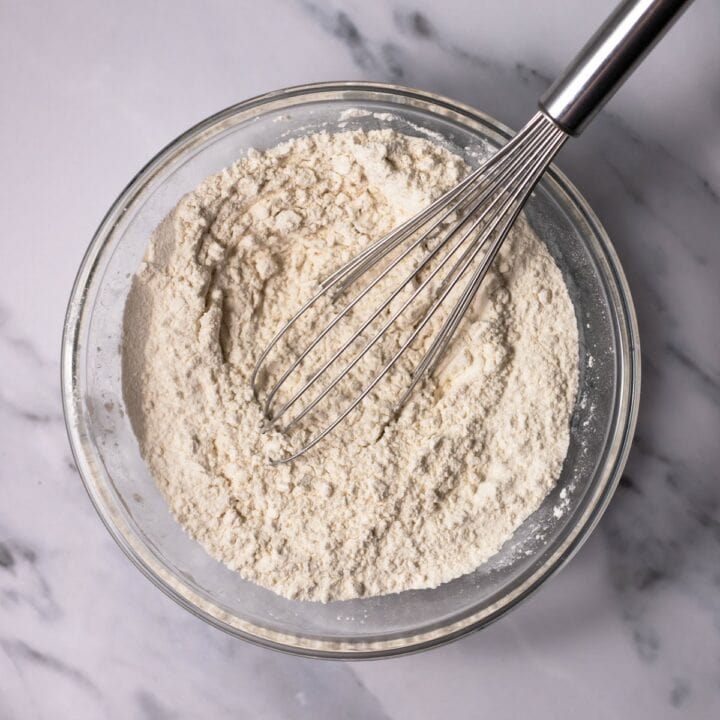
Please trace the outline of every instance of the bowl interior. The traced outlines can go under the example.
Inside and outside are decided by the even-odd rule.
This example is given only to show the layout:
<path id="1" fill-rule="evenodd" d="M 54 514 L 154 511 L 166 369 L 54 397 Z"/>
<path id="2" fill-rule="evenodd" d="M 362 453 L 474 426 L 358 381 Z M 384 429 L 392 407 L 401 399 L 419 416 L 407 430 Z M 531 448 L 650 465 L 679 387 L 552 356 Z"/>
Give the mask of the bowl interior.
<path id="1" fill-rule="evenodd" d="M 142 569 L 175 598 L 205 618 L 234 633 L 277 646 L 318 654 L 395 652 L 432 643 L 488 621 L 521 599 L 566 558 L 612 491 L 628 423 L 628 326 L 632 330 L 632 313 L 601 229 L 572 188 L 559 176 L 549 176 L 538 186 L 527 207 L 528 218 L 557 260 L 566 280 L 575 306 L 580 338 L 580 390 L 572 421 L 571 443 L 561 478 L 540 509 L 523 524 L 498 555 L 472 573 L 436 589 L 406 592 L 377 598 L 324 604 L 289 601 L 246 581 L 210 557 L 174 520 L 139 454 L 122 398 L 120 350 L 123 308 L 133 274 L 142 259 L 151 232 L 186 191 L 245 154 L 249 148 L 268 148 L 289 137 L 322 130 L 392 127 L 405 133 L 433 138 L 463 155 L 471 166 L 477 164 L 478 152 L 504 141 L 505 131 L 488 119 L 417 95 L 411 97 L 386 90 L 365 88 L 278 95 L 228 110 L 180 137 L 141 172 L 110 211 L 86 257 L 71 301 L 66 328 L 64 386 L 68 424 L 78 463 L 94 503 L 114 536 Z"/>

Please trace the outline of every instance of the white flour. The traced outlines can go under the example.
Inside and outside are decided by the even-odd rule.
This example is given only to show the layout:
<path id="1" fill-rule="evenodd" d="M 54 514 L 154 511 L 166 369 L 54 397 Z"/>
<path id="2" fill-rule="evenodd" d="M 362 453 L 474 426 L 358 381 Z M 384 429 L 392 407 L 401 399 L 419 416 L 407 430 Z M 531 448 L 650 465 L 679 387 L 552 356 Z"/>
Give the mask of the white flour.
<path id="1" fill-rule="evenodd" d="M 559 476 L 569 441 L 569 419 L 576 395 L 578 342 L 574 311 L 558 268 L 522 218 L 487 278 L 487 291 L 475 302 L 439 372 L 417 392 L 396 421 L 389 413 L 399 393 L 396 380 L 380 385 L 375 397 L 311 452 L 291 464 L 271 467 L 266 460 L 289 446 L 286 438 L 275 432 L 260 434 L 261 414 L 249 391 L 249 376 L 258 354 L 299 301 L 309 297 L 320 277 L 456 183 L 466 170 L 462 161 L 430 141 L 382 131 L 316 135 L 293 140 L 265 153 L 253 152 L 185 197 L 157 230 L 135 279 L 125 312 L 124 385 L 127 405 L 144 457 L 178 520 L 211 554 L 245 577 L 287 597 L 328 601 L 435 586 L 471 571 L 496 552 L 525 518 L 538 507 Z M 408 356 L 403 373 L 420 357 L 421 346 Z"/>

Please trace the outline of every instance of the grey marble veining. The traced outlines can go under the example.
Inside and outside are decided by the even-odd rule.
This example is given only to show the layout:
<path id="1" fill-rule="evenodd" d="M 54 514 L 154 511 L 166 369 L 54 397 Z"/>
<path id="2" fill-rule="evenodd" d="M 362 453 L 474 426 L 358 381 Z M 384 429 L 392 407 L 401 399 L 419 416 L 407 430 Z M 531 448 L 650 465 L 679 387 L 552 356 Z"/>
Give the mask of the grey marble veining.
<path id="1" fill-rule="evenodd" d="M 611 6 L 610 0 L 581 4 L 519 0 L 391 3 L 311 0 L 259 3 L 222 1 L 212 3 L 0 4 L 0 144 L 2 236 L 0 240 L 0 454 L 0 718 L 403 718 L 407 717 L 710 718 L 720 715 L 720 120 L 718 93 L 720 6 L 713 0 L 699 0 L 579 141 L 567 143 L 557 162 L 586 196 L 615 242 L 635 298 L 643 348 L 643 390 L 637 434 L 623 480 L 597 531 L 569 566 L 527 603 L 484 632 L 428 653 L 384 662 L 344 664 L 287 657 L 234 640 L 203 624 L 160 593 L 131 566 L 105 531 L 83 491 L 66 442 L 59 396 L 59 343 L 65 304 L 77 264 L 101 216 L 132 174 L 167 141 L 204 116 L 245 97 L 282 86 L 318 80 L 365 78 L 417 86 L 473 104 L 517 128 L 532 113 L 536 99 Z"/>

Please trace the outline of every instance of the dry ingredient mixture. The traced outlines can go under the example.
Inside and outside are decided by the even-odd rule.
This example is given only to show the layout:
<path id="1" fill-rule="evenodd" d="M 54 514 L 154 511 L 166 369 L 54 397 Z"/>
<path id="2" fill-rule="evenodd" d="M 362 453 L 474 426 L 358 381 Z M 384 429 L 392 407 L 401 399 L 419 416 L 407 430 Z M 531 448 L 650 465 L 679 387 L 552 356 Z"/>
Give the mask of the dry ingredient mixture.
<path id="1" fill-rule="evenodd" d="M 528 515 L 537 509 L 558 478 L 569 442 L 569 422 L 578 384 L 578 339 L 574 311 L 558 267 L 522 217 L 514 229 L 437 373 L 415 393 L 399 417 L 389 421 L 399 388 L 381 384 L 371 401 L 310 452 L 291 464 L 273 466 L 268 463 L 289 441 L 277 432 L 261 433 L 261 410 L 250 394 L 249 378 L 257 356 L 289 313 L 314 291 L 319 278 L 454 185 L 468 170 L 461 159 L 433 142 L 387 130 L 323 133 L 291 140 L 265 152 L 252 152 L 184 197 L 153 235 L 145 258 L 134 279 L 125 314 L 123 372 L 126 403 L 144 458 L 179 522 L 210 554 L 246 578 L 289 598 L 328 601 L 436 586 L 471 571 L 494 554 Z M 408 358 L 408 367 L 421 355 L 422 345 Z"/>

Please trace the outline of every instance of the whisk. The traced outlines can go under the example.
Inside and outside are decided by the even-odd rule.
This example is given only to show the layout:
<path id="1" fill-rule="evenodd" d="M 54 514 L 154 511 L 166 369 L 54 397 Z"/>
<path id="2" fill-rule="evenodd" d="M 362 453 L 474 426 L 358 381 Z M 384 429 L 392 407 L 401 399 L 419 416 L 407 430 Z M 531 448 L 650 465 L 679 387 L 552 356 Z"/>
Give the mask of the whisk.
<path id="1" fill-rule="evenodd" d="M 262 405 L 267 425 L 289 433 L 320 406 L 332 392 L 384 338 L 390 327 L 426 293 L 435 293 L 405 339 L 381 362 L 378 370 L 326 424 L 303 441 L 302 446 L 273 462 L 289 462 L 307 452 L 343 422 L 388 374 L 427 328 L 440 308 L 447 303 L 451 306 L 413 370 L 396 406 L 398 411 L 421 381 L 436 368 L 477 293 L 519 213 L 543 173 L 568 138 L 579 134 L 686 6 L 690 0 L 628 0 L 620 4 L 573 61 L 539 101 L 539 110 L 521 131 L 448 192 L 395 229 L 360 252 L 320 283 L 315 294 L 281 327 L 259 357 L 250 381 L 254 395 Z M 271 384 L 263 398 L 260 385 L 269 377 L 265 367 L 272 352 L 307 312 L 328 306 L 334 308 L 330 318 Z M 345 333 L 339 348 L 312 370 L 306 367 L 314 350 L 367 300 L 371 292 L 417 254 L 421 256 L 379 305 L 363 316 L 358 328 Z M 368 271 L 379 266 L 386 263 L 369 283 L 338 309 L 337 302 Z M 278 401 L 282 388 L 296 372 L 301 378 L 287 400 Z"/>

